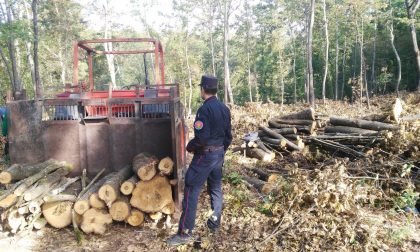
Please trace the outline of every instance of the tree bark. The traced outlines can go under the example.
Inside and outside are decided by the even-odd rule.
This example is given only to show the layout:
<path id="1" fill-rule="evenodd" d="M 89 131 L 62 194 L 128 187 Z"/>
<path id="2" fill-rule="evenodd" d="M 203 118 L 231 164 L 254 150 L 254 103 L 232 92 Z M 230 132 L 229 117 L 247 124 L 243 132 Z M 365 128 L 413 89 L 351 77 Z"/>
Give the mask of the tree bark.
<path id="1" fill-rule="evenodd" d="M 70 172 L 69 168 L 63 167 L 47 175 L 43 178 L 38 181 L 36 186 L 27 191 L 23 194 L 25 201 L 29 201 L 47 193 L 53 189 L 53 185 L 58 182 Z"/>
<path id="2" fill-rule="evenodd" d="M 122 182 L 129 178 L 132 174 L 131 168 L 130 166 L 126 166 L 126 167 L 121 168 L 121 170 L 117 172 L 108 178 L 100 188 L 98 192 L 99 198 L 103 200 L 107 205 L 109 208 L 113 202 L 120 196 L 120 186 Z"/>
<path id="3" fill-rule="evenodd" d="M 335 126 L 344 126 L 360 128 L 364 129 L 380 131 L 381 130 L 389 130 L 391 131 L 400 129 L 400 127 L 396 125 L 389 124 L 378 122 L 364 120 L 358 119 L 351 119 L 335 117 L 331 117 L 330 119 L 330 123 Z"/>
<path id="4" fill-rule="evenodd" d="M 290 119 L 309 120 L 315 120 L 315 111 L 313 108 L 309 108 L 299 112 L 293 113 L 286 115 L 281 116 L 278 118 L 287 120 Z"/>
<path id="5" fill-rule="evenodd" d="M 313 29 L 315 14 L 315 0 L 311 0 L 310 3 L 310 15 L 308 28 L 307 43 L 307 64 L 308 80 L 309 102 L 311 106 L 311 107 L 315 107 L 315 101 L 314 86 L 313 75 L 312 54 L 313 46 L 312 48 L 313 33 Z"/>
<path id="6" fill-rule="evenodd" d="M 73 203 L 69 201 L 58 201 L 54 202 L 48 202 L 43 204 L 42 207 L 42 213 L 47 222 L 52 226 L 56 228 L 62 228 L 66 227 L 71 224 L 72 218 L 71 213 L 73 205 Z"/>
<path id="7" fill-rule="evenodd" d="M 262 130 L 268 135 L 277 139 L 279 139 L 286 142 L 287 147 L 291 148 L 292 150 L 296 150 L 300 151 L 303 149 L 301 148 L 290 141 L 281 135 L 268 128 L 264 126 L 260 126 L 261 131 Z"/>
<path id="8" fill-rule="evenodd" d="M 406 9 L 407 11 L 407 15 L 410 20 L 410 34 L 412 39 L 413 47 L 416 59 L 418 76 L 417 82 L 418 80 L 418 90 L 420 93 L 420 52 L 417 41 L 416 24 L 415 26 L 416 17 L 415 19 L 416 13 L 420 5 L 420 1 L 418 0 L 414 0 L 410 3 L 409 4 L 409 0 L 405 0 Z"/>
<path id="9" fill-rule="evenodd" d="M 24 179 L 37 173 L 46 168 L 47 166 L 52 164 L 53 162 L 52 160 L 48 160 L 48 161 L 41 163 L 33 165 L 29 165 L 15 164 L 12 165 L 4 171 L 0 173 L 0 183 L 5 184 L 7 184 Z"/>
<path id="10" fill-rule="evenodd" d="M 228 51 L 229 29 L 229 19 L 230 15 L 229 11 L 230 7 L 230 1 L 226 0 L 224 2 L 224 18 L 223 22 L 224 22 L 223 50 L 224 72 L 224 81 L 225 103 L 233 105 L 234 103 L 233 96 L 230 79 L 230 73 L 229 62 Z"/>
<path id="11" fill-rule="evenodd" d="M 126 220 L 129 216 L 131 212 L 131 206 L 129 203 L 128 197 L 126 196 L 121 196 L 114 202 L 113 202 L 109 210 L 110 212 L 110 214 L 113 220 L 118 221 L 122 221 Z"/>
<path id="12" fill-rule="evenodd" d="M 36 92 L 35 94 L 37 99 L 41 99 L 42 97 L 42 91 L 41 80 L 39 71 L 39 67 L 38 46 L 38 42 L 39 38 L 38 31 L 38 23 L 37 4 L 38 0 L 32 0 L 33 23 L 34 38 L 33 51 L 34 52 L 33 57 L 34 66 L 35 82 L 35 86 Z"/>
<path id="13" fill-rule="evenodd" d="M 328 63 L 329 55 L 329 45 L 330 41 L 329 40 L 328 25 L 326 0 L 323 0 L 323 16 L 325 36 L 326 43 L 325 48 L 325 64 L 323 80 L 322 87 L 322 96 L 323 102 L 325 105 L 326 93 L 326 85 L 328 72 L 329 66 L 329 61 Z"/>
<path id="14" fill-rule="evenodd" d="M 393 17 L 393 9 L 390 1 L 391 10 L 390 12 L 391 20 L 390 27 L 389 25 L 390 35 L 391 45 L 395 56 L 397 61 L 398 70 L 397 75 L 397 79 L 395 87 L 396 92 L 398 97 L 399 97 L 399 88 L 401 80 L 401 60 L 398 52 L 395 46 L 394 40 L 395 40 L 394 32 Z"/>
<path id="15" fill-rule="evenodd" d="M 331 127 L 326 127 L 324 131 L 326 133 L 338 133 L 351 134 L 370 135 L 378 135 L 378 131 L 373 130 L 369 130 L 363 129 L 357 127 L 339 126 L 329 126 Z"/>
<path id="16" fill-rule="evenodd" d="M 152 179 L 155 175 L 157 171 L 156 170 L 159 160 L 154 156 L 149 153 L 141 153 L 137 155 L 136 155 L 133 160 L 133 169 L 134 173 L 138 175 L 138 176 L 141 180 L 146 181 Z"/>

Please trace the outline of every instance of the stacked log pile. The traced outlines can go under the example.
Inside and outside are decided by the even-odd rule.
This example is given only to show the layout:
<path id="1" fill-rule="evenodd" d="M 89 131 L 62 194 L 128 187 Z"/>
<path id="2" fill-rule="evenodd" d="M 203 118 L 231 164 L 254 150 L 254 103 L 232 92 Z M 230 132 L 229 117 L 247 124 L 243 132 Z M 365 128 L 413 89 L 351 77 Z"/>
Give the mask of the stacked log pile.
<path id="1" fill-rule="evenodd" d="M 313 108 L 309 108 L 297 113 L 272 118 L 268 122 L 268 126 L 260 125 L 258 132 L 258 138 L 251 141 L 246 141 L 242 146 L 235 149 L 234 151 L 241 150 L 249 157 L 256 158 L 260 160 L 271 162 L 274 158 L 269 153 L 277 152 L 280 155 L 291 152 L 300 152 L 308 145 L 314 146 L 334 152 L 338 152 L 350 157 L 365 157 L 372 146 L 384 139 L 392 137 L 392 132 L 400 130 L 400 125 L 370 120 L 352 118 L 330 117 L 324 115 L 316 114 Z M 398 115 L 393 111 L 394 122 L 398 121 L 401 108 Z M 375 118 L 383 118 L 381 117 L 372 117 Z"/>
<path id="2" fill-rule="evenodd" d="M 173 214 L 175 210 L 175 205 L 173 200 L 171 183 L 168 177 L 172 174 L 174 163 L 169 157 L 160 160 L 148 153 L 140 153 L 133 160 L 133 165 L 129 165 L 115 172 L 102 176 L 103 170 L 86 185 L 86 178 L 82 176 L 81 182 L 75 183 L 79 178 L 66 178 L 72 167 L 65 163 L 52 160 L 33 165 L 26 165 L 14 164 L 0 174 L 0 183 L 6 184 L 8 189 L 1 194 L 0 201 L 2 227 L 7 227 L 13 233 L 26 230 L 39 229 L 44 227 L 47 223 L 56 228 L 63 228 L 73 224 L 75 231 L 79 232 L 79 228 L 85 233 L 104 234 L 107 226 L 113 222 L 125 222 L 132 226 L 140 226 L 148 216 L 154 221 L 158 221 L 165 216 Z"/>

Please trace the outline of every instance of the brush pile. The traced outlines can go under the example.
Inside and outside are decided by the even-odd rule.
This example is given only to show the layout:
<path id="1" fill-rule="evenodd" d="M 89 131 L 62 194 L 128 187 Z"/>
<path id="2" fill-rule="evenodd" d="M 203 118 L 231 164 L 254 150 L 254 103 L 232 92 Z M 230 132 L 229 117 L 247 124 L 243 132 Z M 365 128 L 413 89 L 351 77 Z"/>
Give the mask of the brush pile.
<path id="1" fill-rule="evenodd" d="M 106 226 L 114 222 L 125 222 L 132 226 L 141 226 L 147 215 L 152 221 L 157 222 L 166 216 L 168 221 L 175 210 L 175 206 L 172 196 L 172 184 L 177 183 L 167 178 L 172 174 L 174 164 L 170 157 L 160 160 L 148 153 L 141 153 L 133 158 L 133 164 L 124 167 L 117 171 L 102 176 L 103 170 L 87 184 L 86 172 L 84 171 L 81 178 L 66 178 L 72 167 L 65 163 L 52 160 L 33 165 L 25 165 L 15 164 L 0 173 L 0 183 L 7 185 L 8 189 L 1 194 L 0 199 L 1 217 L 4 227 L 15 233 L 44 227 L 47 223 L 56 228 L 63 228 L 72 224 L 77 232 L 79 228 L 85 233 L 105 234 Z"/>

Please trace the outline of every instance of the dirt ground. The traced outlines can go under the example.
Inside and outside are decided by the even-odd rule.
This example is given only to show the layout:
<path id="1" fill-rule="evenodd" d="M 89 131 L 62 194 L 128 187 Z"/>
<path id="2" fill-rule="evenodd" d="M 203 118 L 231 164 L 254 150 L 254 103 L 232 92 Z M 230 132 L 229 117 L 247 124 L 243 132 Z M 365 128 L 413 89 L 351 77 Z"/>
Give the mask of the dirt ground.
<path id="1" fill-rule="evenodd" d="M 363 251 L 420 251 L 419 215 L 395 211 L 389 200 L 384 200 L 385 205 L 378 207 L 376 198 L 375 204 L 363 203 L 352 199 L 359 197 L 361 192 L 353 190 L 352 194 L 341 195 L 339 201 L 351 205 L 346 211 L 337 211 L 333 209 L 307 208 L 304 201 L 297 205 L 293 204 L 297 198 L 289 196 L 298 191 L 301 198 L 310 195 L 320 198 L 310 188 L 315 186 L 310 182 L 322 178 L 332 179 L 334 183 L 346 183 L 347 189 L 353 186 L 353 182 L 339 177 L 337 173 L 339 168 L 338 164 L 344 164 L 347 168 L 368 166 L 367 162 L 346 160 L 331 155 L 321 160 L 316 153 L 289 155 L 270 164 L 266 164 L 228 152 L 224 169 L 224 210 L 221 230 L 216 234 L 208 233 L 205 223 L 210 211 L 209 198 L 204 187 L 200 199 L 194 236 L 198 239 L 195 243 L 176 247 L 168 247 L 164 242 L 170 235 L 176 232 L 179 213 L 172 216 L 170 226 L 164 224 L 165 219 L 156 224 L 148 220 L 142 227 L 136 228 L 123 224 L 111 224 L 104 235 L 85 235 L 81 245 L 77 244 L 72 229 L 68 228 L 59 230 L 49 227 L 37 232 L 32 232 L 18 236 L 8 236 L 6 232 L 0 233 L 0 251 L 223 251 L 317 251 L 322 250 Z M 256 129 L 259 124 L 266 123 L 270 117 L 301 110 L 305 105 L 287 105 L 282 108 L 275 104 L 249 104 L 244 107 L 236 107 L 232 109 L 234 140 L 234 144 L 240 144 L 243 134 Z M 269 170 L 290 168 L 288 177 L 278 186 L 285 192 L 278 197 L 263 195 L 240 181 L 240 174 L 247 174 L 246 167 L 262 167 Z M 319 105 L 316 111 L 326 115 L 337 115 L 353 117 L 383 113 L 393 96 L 373 98 L 371 109 L 352 104 L 330 101 L 324 105 Z M 406 115 L 420 114 L 420 94 L 402 94 L 405 103 Z M 366 186 L 361 189 L 373 193 L 381 193 L 382 188 L 378 188 L 377 184 L 366 182 Z M 309 182 L 307 170 L 315 173 Z M 298 167 L 302 170 L 297 172 L 289 166 Z M 290 195 L 287 186 L 292 186 Z M 322 192 L 321 185 L 317 191 Z"/>

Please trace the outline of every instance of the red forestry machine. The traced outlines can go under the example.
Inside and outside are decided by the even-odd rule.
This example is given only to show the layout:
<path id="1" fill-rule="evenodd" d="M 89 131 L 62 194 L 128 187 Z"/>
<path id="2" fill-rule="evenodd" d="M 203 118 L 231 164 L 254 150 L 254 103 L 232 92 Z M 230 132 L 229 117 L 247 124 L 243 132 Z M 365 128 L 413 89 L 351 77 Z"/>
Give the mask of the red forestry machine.
<path id="1" fill-rule="evenodd" d="M 36 163 L 52 158 L 69 162 L 74 166 L 72 176 L 80 175 L 84 168 L 89 176 L 93 178 L 103 167 L 108 172 L 117 170 L 132 162 L 133 157 L 140 152 L 151 152 L 159 158 L 171 156 L 175 163 L 174 176 L 179 182 L 174 189 L 174 198 L 178 204 L 182 183 L 182 175 L 185 164 L 185 125 L 179 95 L 179 88 L 177 84 L 165 84 L 163 53 L 162 45 L 158 40 L 147 38 L 105 39 L 85 40 L 74 43 L 73 72 L 73 83 L 66 85 L 64 93 L 59 94 L 53 99 L 12 101 L 8 103 L 9 112 L 9 123 L 10 158 L 12 163 Z M 128 85 L 115 91 L 112 84 L 108 84 L 108 90 L 96 90 L 94 80 L 94 55 L 143 55 L 145 82 Z M 105 43 L 123 44 L 128 43 L 138 46 L 137 49 L 109 51 L 94 49 Z M 88 72 L 87 80 L 79 80 L 79 63 L 81 59 L 87 60 Z M 153 53 L 151 66 L 154 84 L 149 84 L 148 71 L 146 65 L 146 57 Z M 81 57 L 81 50 L 85 57 Z"/>

